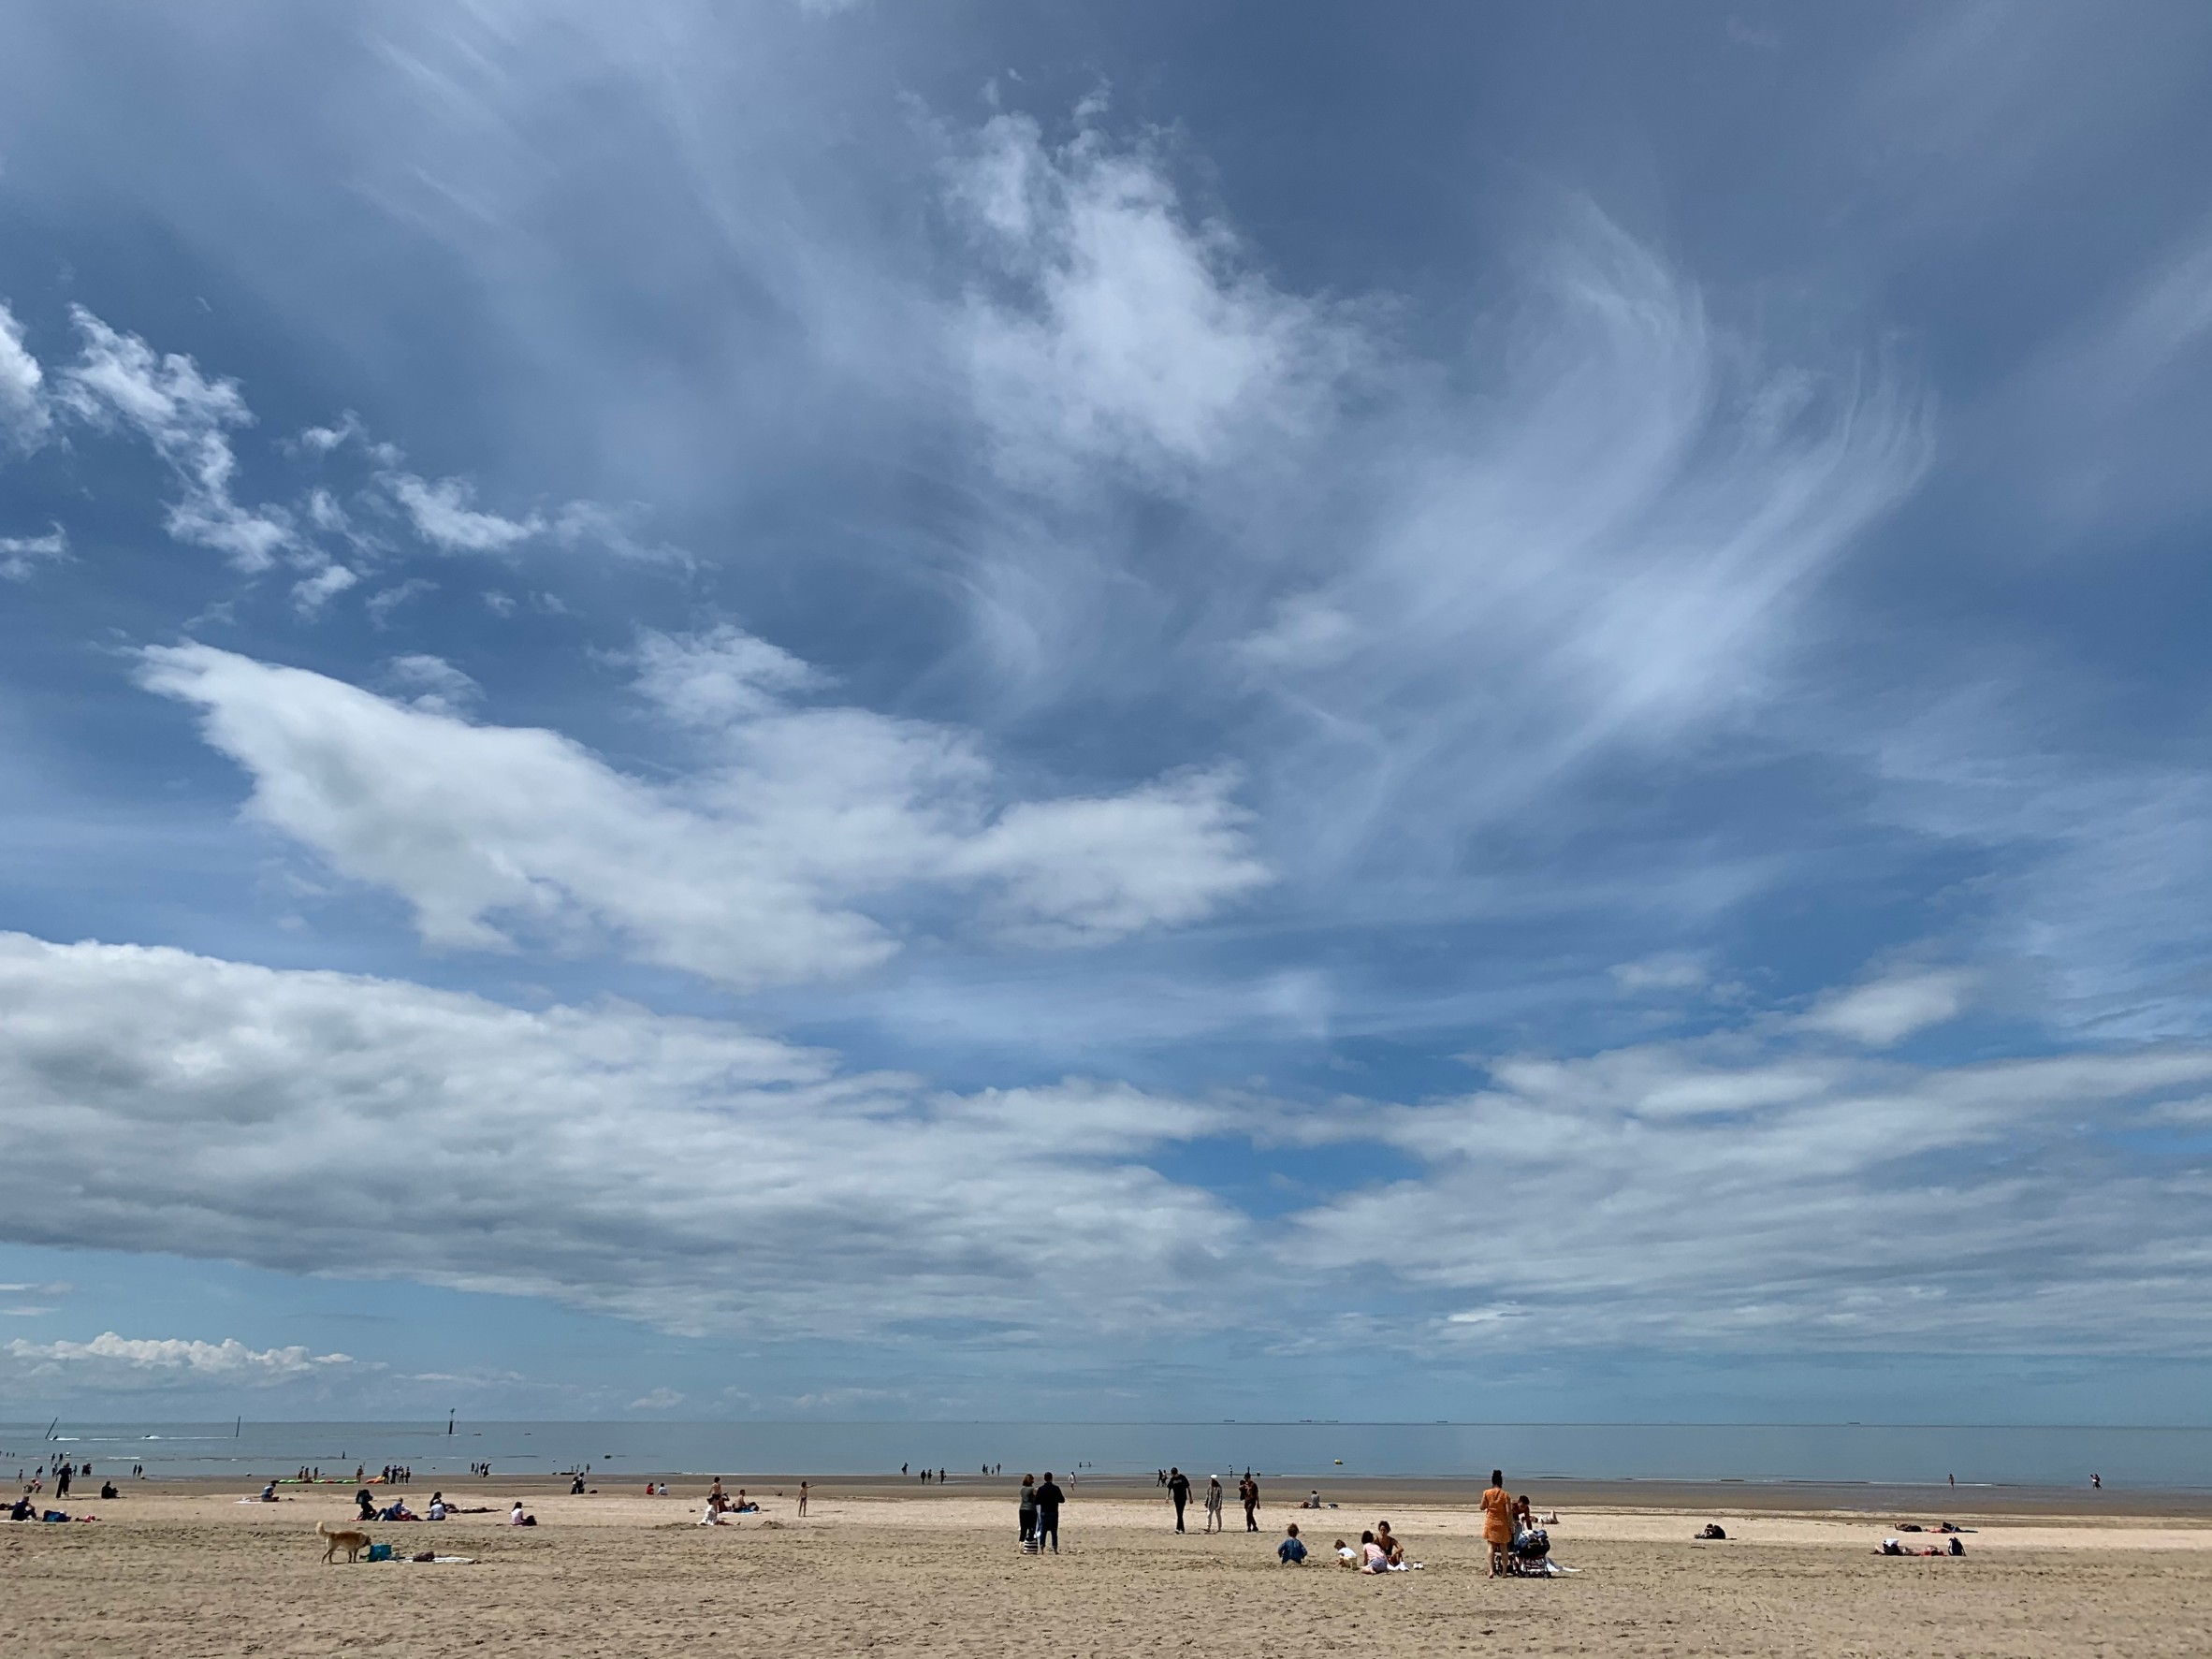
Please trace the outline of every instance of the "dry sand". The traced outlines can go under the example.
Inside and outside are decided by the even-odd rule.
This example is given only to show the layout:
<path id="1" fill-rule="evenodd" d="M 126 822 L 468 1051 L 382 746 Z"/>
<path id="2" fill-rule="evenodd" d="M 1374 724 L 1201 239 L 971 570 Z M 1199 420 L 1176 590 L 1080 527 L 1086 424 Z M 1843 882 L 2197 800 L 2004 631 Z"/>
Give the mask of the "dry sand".
<path id="1" fill-rule="evenodd" d="M 804 1521 L 769 1481 L 766 1514 L 712 1530 L 694 1525 L 705 1483 L 686 1480 L 660 1500 L 629 1488 L 574 1498 L 530 1482 L 445 1482 L 447 1494 L 501 1513 L 367 1529 L 401 1548 L 475 1555 L 475 1565 L 322 1564 L 313 1522 L 350 1517 L 349 1488 L 317 1491 L 276 1506 L 240 1505 L 237 1487 L 134 1485 L 116 1502 L 69 1505 L 100 1515 L 95 1524 L 0 1524 L 0 1641 L 26 1655 L 317 1655 L 386 1651 L 597 1653 L 1209 1655 L 1433 1654 L 2185 1655 L 2212 1655 L 2212 1518 L 2187 1501 L 1984 1493 L 1547 1487 L 1535 1496 L 1561 1508 L 1554 1554 L 1580 1573 L 1548 1581 L 1490 1579 L 1465 1489 L 1440 1484 L 1346 1488 L 1347 1507 L 1313 1515 L 1284 1506 L 1289 1483 L 1273 1483 L 1255 1537 L 1232 1510 L 1228 1534 L 1174 1535 L 1165 1502 L 1139 1485 L 1080 1486 L 1063 1517 L 1064 1554 L 1033 1558 L 1018 1552 L 1009 1484 L 970 1481 L 939 1492 L 840 1482 L 822 1489 Z M 1322 1546 L 1388 1517 L 1426 1569 L 1376 1580 L 1325 1565 L 1280 1568 L 1273 1551 L 1288 1520 Z M 1942 1517 L 1975 1528 L 1963 1559 L 1882 1559 L 1872 1548 L 1900 1519 Z M 524 1495 L 542 1525 L 525 1531 L 502 1523 L 511 1497 Z M 1710 1519 L 1728 1529 L 1730 1543 L 1695 1544 L 1690 1535 Z"/>

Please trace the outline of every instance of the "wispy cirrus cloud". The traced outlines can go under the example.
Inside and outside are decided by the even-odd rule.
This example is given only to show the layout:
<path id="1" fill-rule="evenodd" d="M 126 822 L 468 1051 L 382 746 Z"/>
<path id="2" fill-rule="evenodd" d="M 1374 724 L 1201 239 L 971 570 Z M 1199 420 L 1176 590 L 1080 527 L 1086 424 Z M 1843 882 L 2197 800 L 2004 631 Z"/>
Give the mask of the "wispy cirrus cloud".
<path id="1" fill-rule="evenodd" d="M 35 447 L 43 441 L 51 422 L 41 367 L 26 348 L 22 327 L 5 300 L 0 300 L 0 438 L 11 447 L 24 449 Z"/>
<path id="2" fill-rule="evenodd" d="M 80 357 L 63 371 L 55 398 L 69 412 L 99 427 L 126 426 L 150 443 L 183 490 L 167 510 L 167 526 L 173 538 L 223 552 L 237 568 L 250 572 L 267 569 L 297 538 L 289 511 L 278 506 L 245 507 L 235 500 L 238 463 L 228 432 L 254 420 L 235 380 L 205 377 L 191 356 L 157 353 L 140 337 L 117 330 L 80 305 L 70 312 L 82 342 Z"/>

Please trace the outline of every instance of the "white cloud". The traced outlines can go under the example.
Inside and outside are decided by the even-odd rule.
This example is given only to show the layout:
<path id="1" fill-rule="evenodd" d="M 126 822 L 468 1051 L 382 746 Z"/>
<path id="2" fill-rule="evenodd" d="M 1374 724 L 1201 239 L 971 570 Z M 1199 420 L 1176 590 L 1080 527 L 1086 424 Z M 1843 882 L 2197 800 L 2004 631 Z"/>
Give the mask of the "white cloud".
<path id="1" fill-rule="evenodd" d="M 687 1398 L 683 1393 L 665 1387 L 659 1387 L 628 1403 L 627 1410 L 669 1410 L 683 1404 Z"/>
<path id="2" fill-rule="evenodd" d="M 725 623 L 702 634 L 676 636 L 648 632 L 641 637 L 635 653 L 636 689 L 673 719 L 684 724 L 709 728 L 774 712 L 793 694 L 819 689 L 823 677 L 808 663 L 777 647 Z"/>
<path id="3" fill-rule="evenodd" d="M 453 713 L 465 709 L 482 699 L 482 688 L 472 677 L 442 658 L 427 653 L 411 653 L 393 658 L 387 665 L 387 676 L 416 707 L 438 713 Z"/>
<path id="4" fill-rule="evenodd" d="M 1066 482 L 1084 465 L 1113 460 L 1164 484 L 1190 468 L 1215 465 L 1303 421 L 1361 349 L 1357 334 L 1320 303 L 1276 289 L 1225 225 L 1193 222 L 1152 155 L 1114 149 L 1094 126 L 1055 148 L 1026 115 L 995 117 L 951 169 L 951 196 L 996 269 L 994 282 L 970 288 L 953 339 L 1001 467 L 1020 481 Z"/>
<path id="5" fill-rule="evenodd" d="M 44 376 L 39 365 L 24 345 L 22 328 L 5 301 L 0 301 L 0 441 L 19 448 L 36 447 L 44 438 L 51 420 L 43 391 Z"/>
<path id="6" fill-rule="evenodd" d="M 388 626 L 393 612 L 412 600 L 437 590 L 438 584 L 426 578 L 410 577 L 389 588 L 381 589 L 370 597 L 365 607 L 373 626 L 381 630 Z"/>
<path id="7" fill-rule="evenodd" d="M 254 1349 L 230 1337 L 218 1343 L 183 1339 L 131 1339 L 109 1331 L 86 1343 L 62 1340 L 42 1344 L 18 1339 L 0 1346 L 0 1356 L 6 1356 L 5 1375 L 14 1382 L 57 1382 L 73 1389 L 107 1390 L 210 1383 L 236 1386 L 272 1386 L 357 1368 L 359 1362 L 344 1353 L 314 1354 L 301 1346 Z"/>
<path id="8" fill-rule="evenodd" d="M 138 337 L 116 331 L 82 307 L 72 307 L 72 316 L 84 342 L 80 358 L 63 371 L 58 400 L 76 415 L 107 429 L 120 422 L 147 439 L 182 487 L 182 495 L 167 510 L 167 529 L 178 540 L 222 551 L 237 568 L 251 572 L 268 568 L 277 552 L 298 539 L 287 513 L 277 507 L 244 508 L 233 499 L 237 464 L 226 431 L 254 420 L 234 380 L 207 380 L 190 357 L 177 354 L 157 355 Z"/>
<path id="9" fill-rule="evenodd" d="M 0 579 L 22 581 L 29 579 L 39 567 L 39 562 L 65 560 L 69 557 L 67 535 L 57 523 L 44 535 L 28 537 L 0 536 Z"/>
<path id="10" fill-rule="evenodd" d="M 402 894 L 425 939 L 443 947 L 510 949 L 521 934 L 575 944 L 607 932 L 634 955 L 741 988 L 852 973 L 888 959 L 899 942 L 874 913 L 939 891 L 980 892 L 996 924 L 1009 936 L 1074 942 L 1197 919 L 1265 880 L 1222 777 L 1201 774 L 1163 780 L 1115 796 L 1010 804 L 995 815 L 992 767 L 963 734 L 851 708 L 799 708 L 770 700 L 798 671 L 771 648 L 725 633 L 702 641 L 645 643 L 641 688 L 691 722 L 727 712 L 710 765 L 677 786 L 629 778 L 554 732 L 475 726 L 429 709 L 401 707 L 345 683 L 195 645 L 146 651 L 142 675 L 151 688 L 201 706 L 208 739 L 254 775 L 253 815 L 319 851 L 339 872 Z"/>
<path id="11" fill-rule="evenodd" d="M 1510 1307 L 1515 1344 L 1683 1346 L 2201 1351 L 2212 1345 L 2211 1190 L 2185 1161 L 2129 1152 L 2212 1080 L 2212 1049 L 2160 1048 L 1928 1068 L 1811 1051 L 1771 1021 L 1741 1030 L 1566 1059 L 1519 1057 L 1494 1063 L 1486 1090 L 1415 1107 L 1348 1107 L 1290 1128 L 1313 1139 L 1362 1134 L 1419 1159 L 1420 1173 L 1331 1201 L 1295 1219 L 1297 1257 L 1391 1274 L 1473 1311 L 1441 1320 L 1442 1331 L 1491 1327 Z"/>
<path id="12" fill-rule="evenodd" d="M 1636 962 L 1614 965 L 1608 971 L 1623 991 L 1633 994 L 1652 991 L 1680 991 L 1698 989 L 1705 985 L 1710 976 L 1704 966 L 1694 958 L 1677 955 L 1658 955 Z"/>
<path id="13" fill-rule="evenodd" d="M 1163 1143 L 1221 1131 L 1226 1112 L 1099 1084 L 940 1096 L 902 1076 L 842 1074 L 831 1059 L 712 1021 L 659 1016 L 625 1004 L 526 1011 L 404 983 L 330 973 L 281 972 L 162 950 L 0 938 L 0 1160 L 25 1190 L 68 1189 L 69 1203 L 11 1209 L 9 1235 L 29 1242 L 247 1261 L 286 1272 L 391 1277 L 538 1296 L 679 1330 L 851 1336 L 946 1317 L 1049 1326 L 1057 1339 L 1108 1326 L 1140 1331 L 1243 1282 L 1250 1226 L 1209 1196 L 1144 1167 Z"/>
<path id="14" fill-rule="evenodd" d="M 1887 1047 L 1922 1029 L 1952 1020 L 1963 1011 L 1973 983 L 1972 976 L 1961 970 L 1899 970 L 1871 982 L 1823 996 L 1799 1022 L 1807 1028 L 1832 1034 L 1872 1047 Z"/>
<path id="15" fill-rule="evenodd" d="M 300 432 L 296 441 L 298 446 L 314 455 L 327 455 L 351 440 L 366 440 L 366 429 L 359 416 L 352 410 L 342 411 L 340 418 L 327 426 L 307 428 Z"/>
<path id="16" fill-rule="evenodd" d="M 320 615 L 332 598 L 357 585 L 360 579 L 356 572 L 346 567 L 332 563 L 295 584 L 291 591 L 296 611 L 303 618 L 311 618 Z"/>
<path id="17" fill-rule="evenodd" d="M 411 473 L 395 473 L 386 482 L 421 537 L 445 552 L 500 552 L 542 532 L 546 527 L 535 516 L 519 521 L 472 508 L 473 488 L 465 481 L 452 477 L 429 483 Z"/>

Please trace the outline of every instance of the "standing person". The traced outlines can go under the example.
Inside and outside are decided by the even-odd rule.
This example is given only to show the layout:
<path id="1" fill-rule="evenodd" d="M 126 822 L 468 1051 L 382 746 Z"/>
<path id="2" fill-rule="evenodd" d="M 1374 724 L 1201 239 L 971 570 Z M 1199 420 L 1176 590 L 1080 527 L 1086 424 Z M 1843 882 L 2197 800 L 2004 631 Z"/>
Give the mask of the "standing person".
<path id="1" fill-rule="evenodd" d="M 69 1493 L 73 1463 L 65 1461 L 59 1464 L 54 1495 L 58 1501 L 66 1498 Z"/>
<path id="2" fill-rule="evenodd" d="M 1222 1511 L 1223 1507 L 1223 1490 L 1217 1476 L 1210 1476 L 1205 1500 L 1206 1521 L 1204 1531 L 1209 1534 L 1223 1530 Z"/>
<path id="3" fill-rule="evenodd" d="M 1025 1547 L 1034 1546 L 1037 1538 L 1038 1506 L 1037 1490 L 1033 1476 L 1026 1473 L 1022 1478 L 1018 1498 L 1019 1538 Z"/>
<path id="4" fill-rule="evenodd" d="M 1180 1534 L 1186 1532 L 1185 1512 L 1189 1494 L 1190 1483 L 1177 1466 L 1171 1466 L 1167 1484 L 1175 1513 L 1175 1531 Z"/>
<path id="5" fill-rule="evenodd" d="M 1259 1485 L 1256 1478 L 1247 1471 L 1241 1485 L 1240 1495 L 1243 1505 L 1248 1533 L 1258 1533 L 1256 1514 L 1259 1494 Z"/>
<path id="6" fill-rule="evenodd" d="M 1041 1550 L 1048 1535 L 1054 1554 L 1059 1552 L 1059 1511 L 1066 1496 L 1055 1482 L 1052 1471 L 1047 1470 L 1036 1492 L 1037 1509 L 1034 1535 Z"/>
<path id="7" fill-rule="evenodd" d="M 1490 1576 L 1504 1576 L 1506 1566 L 1506 1555 L 1514 1537 L 1514 1499 L 1504 1488 L 1502 1470 L 1492 1470 L 1491 1483 L 1480 1498 L 1484 1535 L 1490 1552 Z"/>
<path id="8" fill-rule="evenodd" d="M 803 1478 L 798 1487 L 797 1506 L 797 1515 L 803 1519 L 807 1514 L 809 1492 L 809 1484 Z"/>

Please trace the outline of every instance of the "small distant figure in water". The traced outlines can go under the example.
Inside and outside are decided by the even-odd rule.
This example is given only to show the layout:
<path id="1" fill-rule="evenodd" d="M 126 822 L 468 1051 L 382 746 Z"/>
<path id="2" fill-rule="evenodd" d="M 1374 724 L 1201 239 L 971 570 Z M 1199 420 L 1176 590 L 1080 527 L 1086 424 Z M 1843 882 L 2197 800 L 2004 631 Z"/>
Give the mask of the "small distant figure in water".
<path id="1" fill-rule="evenodd" d="M 809 1486 L 807 1480 L 802 1479 L 798 1486 L 797 1506 L 797 1515 L 804 1518 L 807 1514 L 809 1492 Z"/>
<path id="2" fill-rule="evenodd" d="M 902 1477 L 910 1472 L 908 1463 L 902 1463 L 901 1469 Z"/>
<path id="3" fill-rule="evenodd" d="M 1955 1488 L 1956 1484 L 1956 1477 L 1954 1473 L 1947 1476 L 1947 1482 L 1949 1486 Z"/>
<path id="4" fill-rule="evenodd" d="M 2093 1490 L 2102 1490 L 2102 1485 L 2101 1475 L 2093 1473 L 2091 1480 Z"/>

